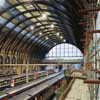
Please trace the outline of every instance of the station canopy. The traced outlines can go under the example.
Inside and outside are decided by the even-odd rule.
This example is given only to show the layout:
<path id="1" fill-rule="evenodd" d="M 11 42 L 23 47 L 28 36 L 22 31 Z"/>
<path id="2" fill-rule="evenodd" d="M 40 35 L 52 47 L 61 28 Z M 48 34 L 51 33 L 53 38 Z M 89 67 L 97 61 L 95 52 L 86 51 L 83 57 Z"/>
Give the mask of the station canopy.
<path id="1" fill-rule="evenodd" d="M 92 0 L 0 0 L 0 50 L 4 50 L 7 52 L 11 51 L 14 52 L 18 51 L 19 52 L 33 54 L 42 58 L 48 53 L 50 49 L 59 44 L 64 43 L 69 43 L 76 46 L 77 47 L 83 52 L 84 38 L 85 38 L 84 34 L 87 28 L 79 24 L 85 21 L 83 15 L 81 15 L 80 11 L 81 9 L 85 9 L 91 4 Z M 93 1 L 96 2 L 96 1 L 97 0 Z"/>

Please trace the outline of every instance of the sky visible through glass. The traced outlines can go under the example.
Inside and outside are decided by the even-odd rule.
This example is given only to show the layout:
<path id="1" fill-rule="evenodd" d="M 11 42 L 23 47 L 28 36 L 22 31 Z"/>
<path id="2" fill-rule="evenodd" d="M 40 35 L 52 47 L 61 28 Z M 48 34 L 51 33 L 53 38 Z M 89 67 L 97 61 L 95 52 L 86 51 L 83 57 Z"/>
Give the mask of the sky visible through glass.
<path id="1" fill-rule="evenodd" d="M 46 58 L 59 58 L 59 57 L 64 59 L 68 59 L 69 57 L 69 59 L 74 58 L 83 58 L 83 55 L 80 50 L 76 47 L 70 44 L 64 43 L 65 44 L 60 44 L 51 49 L 47 55 L 46 54 Z"/>

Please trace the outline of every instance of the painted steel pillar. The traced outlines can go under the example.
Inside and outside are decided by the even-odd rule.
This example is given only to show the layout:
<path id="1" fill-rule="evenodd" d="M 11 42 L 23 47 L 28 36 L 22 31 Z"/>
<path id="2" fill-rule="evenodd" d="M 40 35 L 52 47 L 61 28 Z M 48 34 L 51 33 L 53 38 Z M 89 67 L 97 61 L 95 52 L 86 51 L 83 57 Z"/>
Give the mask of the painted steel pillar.
<path id="1" fill-rule="evenodd" d="M 29 69 L 29 65 L 27 63 L 26 68 L 26 81 L 28 84 L 29 80 L 29 75 L 28 71 Z"/>

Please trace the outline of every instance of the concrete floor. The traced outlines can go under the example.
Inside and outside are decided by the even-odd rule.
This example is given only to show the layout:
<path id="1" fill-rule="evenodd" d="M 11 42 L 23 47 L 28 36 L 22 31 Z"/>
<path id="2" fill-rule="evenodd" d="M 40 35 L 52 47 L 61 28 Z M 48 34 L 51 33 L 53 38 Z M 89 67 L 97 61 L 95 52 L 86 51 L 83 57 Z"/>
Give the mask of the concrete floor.
<path id="1" fill-rule="evenodd" d="M 84 80 L 76 79 L 73 85 L 71 90 L 68 94 L 65 100 L 90 100 L 90 96 L 89 91 L 87 85 L 88 84 L 84 84 L 83 81 Z"/>

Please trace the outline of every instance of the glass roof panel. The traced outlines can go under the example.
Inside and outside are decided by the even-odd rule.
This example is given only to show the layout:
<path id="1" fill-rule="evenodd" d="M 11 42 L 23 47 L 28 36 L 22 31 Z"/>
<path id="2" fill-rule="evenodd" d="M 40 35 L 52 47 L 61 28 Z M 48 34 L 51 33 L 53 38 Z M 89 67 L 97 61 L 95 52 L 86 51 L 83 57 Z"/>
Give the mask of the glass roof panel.
<path id="1" fill-rule="evenodd" d="M 48 9 L 48 7 L 47 6 L 42 4 L 38 4 L 39 7 L 44 9 Z"/>
<path id="2" fill-rule="evenodd" d="M 36 23 L 37 26 L 41 25 L 41 23 Z"/>
<path id="3" fill-rule="evenodd" d="M 36 22 L 37 20 L 34 18 L 31 19 L 32 22 Z"/>
<path id="4" fill-rule="evenodd" d="M 17 0 L 9 0 L 7 1 L 11 4 L 16 4 L 17 2 Z"/>
<path id="5" fill-rule="evenodd" d="M 33 9 L 34 7 L 34 6 L 30 4 L 27 4 L 23 5 L 27 8 L 26 9 L 30 10 L 28 9 Z"/>
<path id="6" fill-rule="evenodd" d="M 37 11 L 31 13 L 36 16 L 40 16 L 40 13 Z"/>
<path id="7" fill-rule="evenodd" d="M 15 24 L 17 24 L 19 21 L 20 20 L 14 19 L 11 21 Z"/>
<path id="8" fill-rule="evenodd" d="M 5 17 L 3 18 L 8 19 L 12 16 L 7 12 L 3 14 L 2 17 Z"/>
<path id="9" fill-rule="evenodd" d="M 24 24 L 20 24 L 19 27 L 23 28 L 25 25 Z"/>
<path id="10" fill-rule="evenodd" d="M 38 37 L 41 35 L 39 33 L 41 32 L 47 34 L 48 39 L 46 40 L 48 44 L 47 45 L 49 44 L 49 41 L 48 40 L 51 39 L 51 40 L 53 39 L 53 35 L 52 32 L 46 32 L 54 29 L 51 28 L 52 22 L 50 22 L 50 20 L 54 20 L 52 17 L 48 17 L 51 15 L 51 12 L 45 11 L 41 11 L 42 9 L 45 10 L 43 9 L 48 9 L 48 6 L 43 4 L 36 4 L 28 3 L 26 4 L 25 4 L 17 6 L 11 10 L 9 10 L 9 12 L 3 14 L 3 18 L 7 19 L 6 21 L 11 19 L 9 18 L 12 18 L 12 16 L 16 16 L 16 15 L 21 13 L 22 12 L 27 11 L 27 13 L 22 14 L 16 17 L 11 20 L 9 24 L 5 25 L 7 26 L 7 28 L 11 29 L 16 25 L 17 25 L 14 30 L 14 31 L 18 33 L 21 32 L 18 36 L 19 37 L 21 37 L 27 33 L 28 33 L 26 37 L 24 38 L 26 38 L 30 37 L 32 40 L 31 35 L 32 33 L 33 35 Z M 30 1 L 38 1 L 36 0 L 8 0 L 8 1 L 11 5 L 14 4 L 20 4 L 21 2 Z M 30 10 L 33 9 L 37 9 L 40 11 L 33 11 L 29 12 L 26 10 Z M 31 24 L 32 25 L 36 27 L 34 29 L 30 29 Z M 44 38 L 42 37 L 41 39 L 39 38 L 37 38 L 41 40 L 44 41 Z M 27 18 L 33 17 L 32 16 L 34 17 L 32 19 L 28 19 L 27 21 Z M 26 19 L 26 21 L 22 22 L 20 22 L 24 20 Z M 51 37 L 49 36 L 50 34 L 51 36 Z M 25 29 L 23 28 L 26 27 Z M 57 37 L 56 35 L 55 37 Z M 42 42 L 44 43 L 46 42 L 44 42 Z M 19 23 L 21 24 L 18 24 Z M 37 24 L 34 24 L 35 23 Z M 49 29 L 46 29 L 47 28 Z M 23 29 L 25 30 L 22 30 Z M 55 34 L 55 31 L 54 32 Z M 34 39 L 33 40 L 34 42 Z"/>
<path id="11" fill-rule="evenodd" d="M 28 13 L 23 14 L 27 17 L 31 17 L 33 16 L 29 13 Z"/>
<path id="12" fill-rule="evenodd" d="M 43 24 L 47 24 L 49 23 L 45 21 L 43 22 L 41 23 Z"/>
<path id="13" fill-rule="evenodd" d="M 19 6 L 17 6 L 16 9 L 17 9 L 21 12 L 27 11 L 23 8 L 25 7 Z"/>

